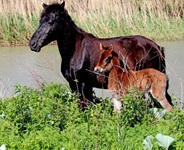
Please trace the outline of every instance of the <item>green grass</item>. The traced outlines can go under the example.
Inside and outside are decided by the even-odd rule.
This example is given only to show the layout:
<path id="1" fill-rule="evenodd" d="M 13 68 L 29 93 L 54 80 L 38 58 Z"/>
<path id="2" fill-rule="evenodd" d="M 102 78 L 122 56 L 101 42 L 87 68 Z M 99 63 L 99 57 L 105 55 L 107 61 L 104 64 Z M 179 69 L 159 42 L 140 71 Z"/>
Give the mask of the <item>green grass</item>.
<path id="1" fill-rule="evenodd" d="M 99 37 L 112 37 L 126 35 L 137 35 L 137 34 L 145 36 L 153 40 L 167 40 L 171 40 L 184 39 L 184 15 L 184 1 L 176 0 L 175 1 L 169 0 L 157 0 L 153 1 L 139 0 L 132 0 L 124 2 L 121 0 L 112 1 L 108 0 L 101 1 L 93 0 L 85 1 L 87 0 L 81 0 L 78 2 L 74 1 L 76 0 L 66 1 L 66 8 L 69 12 L 69 13 L 75 21 L 77 25 L 86 31 L 91 33 Z M 25 0 L 15 0 L 13 2 L 9 1 L 3 2 L 0 6 L 0 45 L 27 45 L 28 41 L 38 26 L 39 16 L 42 10 L 42 1 L 38 1 L 34 0 L 33 1 Z M 45 0 L 46 3 L 49 4 L 49 0 Z"/>
<path id="2" fill-rule="evenodd" d="M 76 23 L 86 31 L 92 33 L 97 36 L 100 37 L 110 37 L 126 35 L 142 35 L 147 37 L 153 40 L 157 40 L 163 41 L 182 39 L 184 38 L 184 27 L 183 29 L 184 23 L 184 18 L 182 18 L 178 21 L 177 19 L 171 18 L 169 23 L 167 20 L 163 20 L 162 18 L 156 18 L 152 20 L 151 19 L 147 17 L 143 22 L 140 15 L 138 14 L 132 18 L 131 22 L 126 22 L 126 21 L 123 17 L 118 19 L 121 21 L 117 21 L 113 16 L 103 16 L 100 14 L 96 14 L 91 17 L 86 19 L 85 21 L 81 21 L 76 19 Z M 98 19 L 98 23 L 94 21 Z"/>
<path id="3" fill-rule="evenodd" d="M 103 103 L 89 107 L 89 109 L 83 112 L 77 108 L 78 98 L 76 94 L 72 94 L 67 86 L 59 84 L 54 84 L 52 83 L 47 86 L 43 85 L 41 90 L 26 87 L 22 87 L 18 85 L 16 87 L 17 96 L 11 97 L 0 101 L 0 146 L 4 144 L 7 149 L 27 149 L 31 150 L 48 149 L 68 150 L 73 149 L 99 150 L 106 149 L 113 149 L 142 150 L 144 146 L 143 141 L 147 136 L 151 135 L 154 137 L 159 133 L 174 138 L 174 142 L 171 144 L 170 149 L 175 150 L 182 150 L 184 147 L 184 126 L 183 121 L 184 117 L 184 113 L 183 109 L 174 108 L 174 113 L 166 113 L 165 117 L 160 119 L 156 117 L 149 111 L 150 109 L 145 105 L 145 101 L 142 96 L 142 94 L 135 90 L 133 91 L 124 98 L 124 106 L 121 113 L 114 113 L 111 102 L 107 99 L 101 99 Z M 152 142 L 154 149 L 162 149 L 157 143 L 155 138 Z"/>
<path id="4" fill-rule="evenodd" d="M 183 39 L 184 35 L 184 19 L 179 20 L 181 21 L 173 20 L 168 24 L 168 22 L 163 20 L 161 19 L 163 18 L 156 18 L 154 22 L 147 18 L 144 24 L 141 19 L 138 19 L 138 17 L 133 18 L 132 22 L 127 23 L 124 19 L 123 17 L 120 22 L 117 22 L 112 16 L 106 17 L 102 16 L 99 14 L 95 14 L 94 16 L 88 19 L 87 17 L 85 21 L 82 21 L 78 18 L 74 18 L 76 24 L 80 27 L 85 31 L 94 34 L 95 36 L 102 37 L 112 37 L 126 35 L 143 35 L 151 39 L 156 40 L 172 40 Z M 24 45 L 28 43 L 28 41 L 38 26 L 38 16 L 34 16 L 30 19 L 28 19 L 31 25 L 32 26 L 27 26 L 27 25 L 20 16 L 18 17 L 10 16 L 4 20 L 2 16 L 1 18 L 2 30 L 1 35 L 3 38 L 2 37 L 2 41 L 8 45 L 15 45 L 22 44 Z M 100 20 L 99 21 L 95 21 L 98 19 Z M 105 18 L 103 19 L 99 19 L 100 18 Z"/>
<path id="5" fill-rule="evenodd" d="M 1 43 L 0 44 L 5 45 L 27 45 L 29 39 L 31 35 L 35 30 L 38 25 L 38 17 L 34 16 L 30 18 L 28 16 L 27 18 L 27 22 L 29 22 L 29 24 L 25 22 L 24 18 L 20 15 L 16 14 L 12 14 L 8 16 L 0 16 L 1 31 L 0 35 L 1 39 Z"/>

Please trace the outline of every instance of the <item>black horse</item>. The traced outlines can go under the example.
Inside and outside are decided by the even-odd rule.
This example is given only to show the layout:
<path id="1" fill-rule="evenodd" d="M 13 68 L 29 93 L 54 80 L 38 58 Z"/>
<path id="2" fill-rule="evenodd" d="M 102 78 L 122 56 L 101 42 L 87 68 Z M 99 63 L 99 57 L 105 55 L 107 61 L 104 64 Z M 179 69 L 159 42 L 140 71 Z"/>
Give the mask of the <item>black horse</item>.
<path id="1" fill-rule="evenodd" d="M 110 38 L 100 38 L 96 37 L 91 34 L 84 31 L 77 26 L 72 20 L 67 11 L 64 7 L 66 2 L 61 3 L 63 4 L 55 3 L 49 5 L 43 4 L 43 10 L 38 28 L 33 35 L 29 43 L 30 48 L 34 51 L 39 52 L 42 47 L 46 45 L 55 40 L 57 40 L 59 51 L 62 58 L 61 71 L 63 75 L 69 83 L 70 86 L 73 92 L 79 92 L 81 101 L 78 107 L 85 108 L 88 104 L 93 102 L 92 93 L 92 87 L 103 88 L 107 88 L 107 80 L 100 76 L 95 75 L 92 71 L 97 63 L 100 54 L 99 47 L 100 43 L 107 47 L 110 43 L 113 44 L 116 51 L 119 55 L 120 60 L 121 59 L 128 64 L 127 65 L 130 69 L 137 70 L 145 68 L 154 68 L 165 73 L 165 64 L 164 53 L 160 46 L 159 46 L 154 42 L 149 39 L 142 36 L 125 36 Z"/>

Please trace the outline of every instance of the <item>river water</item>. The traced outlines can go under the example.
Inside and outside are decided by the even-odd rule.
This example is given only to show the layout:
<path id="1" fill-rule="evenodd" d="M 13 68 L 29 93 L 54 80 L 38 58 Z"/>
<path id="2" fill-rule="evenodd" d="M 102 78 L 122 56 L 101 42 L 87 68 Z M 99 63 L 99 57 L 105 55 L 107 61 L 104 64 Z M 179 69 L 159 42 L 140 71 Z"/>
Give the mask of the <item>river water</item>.
<path id="1" fill-rule="evenodd" d="M 47 84 L 51 82 L 59 83 L 61 82 L 67 85 L 67 82 L 62 75 L 60 71 L 61 59 L 57 46 L 47 46 L 42 48 L 41 52 L 37 53 L 30 50 L 28 46 L 23 46 L 19 47 L 0 47 L 0 97 L 14 96 L 15 84 L 19 84 L 22 86 L 30 86 L 35 88 L 39 87 L 41 82 L 45 82 Z M 175 95 L 179 99 L 183 100 L 184 94 L 184 89 L 183 85 L 184 81 L 184 41 L 174 41 L 172 42 L 156 42 L 161 46 L 165 47 L 167 71 L 170 81 L 169 93 Z M 94 89 L 98 96 L 104 97 L 108 96 L 108 90 Z"/>

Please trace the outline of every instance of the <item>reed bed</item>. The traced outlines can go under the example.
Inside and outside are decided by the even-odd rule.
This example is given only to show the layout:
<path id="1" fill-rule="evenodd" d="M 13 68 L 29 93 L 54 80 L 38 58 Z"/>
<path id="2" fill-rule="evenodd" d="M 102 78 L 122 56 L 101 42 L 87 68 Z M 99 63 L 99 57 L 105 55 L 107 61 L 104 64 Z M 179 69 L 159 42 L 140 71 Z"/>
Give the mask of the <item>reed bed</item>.
<path id="1" fill-rule="evenodd" d="M 101 1 L 97 0 L 65 0 L 67 9 L 69 13 L 78 26 L 79 26 L 87 32 L 89 32 L 99 37 L 109 37 L 125 35 L 131 35 L 138 34 L 143 35 L 154 40 L 167 40 L 184 39 L 184 0 L 149 0 L 151 1 L 143 0 L 105 0 Z M 54 2 L 62 2 L 59 0 L 39 0 L 41 1 L 33 0 L 1 0 L 0 5 L 0 45 L 26 45 L 31 36 L 38 26 L 38 22 L 40 14 L 42 10 L 42 4 L 43 2 L 48 4 Z"/>

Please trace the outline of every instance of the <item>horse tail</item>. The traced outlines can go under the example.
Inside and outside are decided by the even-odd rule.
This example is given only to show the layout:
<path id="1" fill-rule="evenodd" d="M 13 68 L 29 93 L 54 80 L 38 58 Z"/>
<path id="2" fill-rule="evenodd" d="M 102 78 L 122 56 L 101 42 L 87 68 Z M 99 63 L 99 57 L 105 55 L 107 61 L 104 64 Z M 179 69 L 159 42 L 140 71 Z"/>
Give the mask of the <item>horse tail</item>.
<path id="1" fill-rule="evenodd" d="M 159 52 L 160 58 L 159 56 L 161 65 L 160 71 L 164 73 L 166 73 L 166 69 L 165 56 L 165 52 L 163 51 L 165 51 L 164 47 L 157 46 L 159 47 Z"/>
<path id="2" fill-rule="evenodd" d="M 172 100 L 170 95 L 168 93 L 169 83 L 169 79 L 167 75 L 166 77 L 167 79 L 165 92 L 166 96 L 165 94 L 167 100 L 168 100 L 169 103 L 173 106 Z"/>

